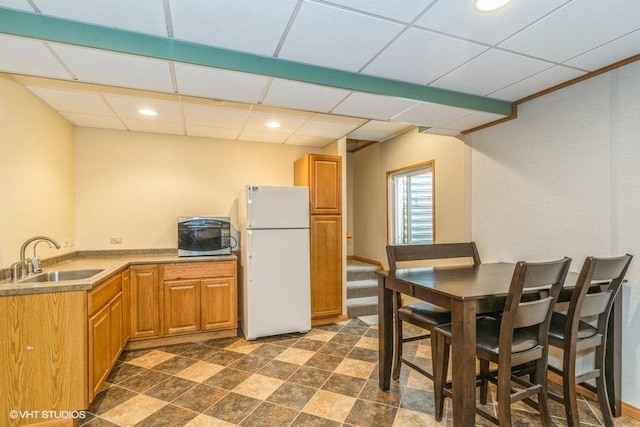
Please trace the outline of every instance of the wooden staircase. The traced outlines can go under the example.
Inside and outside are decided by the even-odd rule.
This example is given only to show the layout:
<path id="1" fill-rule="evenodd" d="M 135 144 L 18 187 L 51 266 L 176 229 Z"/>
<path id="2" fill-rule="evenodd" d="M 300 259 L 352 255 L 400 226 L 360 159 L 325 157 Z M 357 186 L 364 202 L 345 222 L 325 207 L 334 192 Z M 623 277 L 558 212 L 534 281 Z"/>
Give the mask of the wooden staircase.
<path id="1" fill-rule="evenodd" d="M 375 315 L 378 314 L 378 303 L 377 276 L 375 272 L 381 269 L 380 266 L 357 260 L 351 259 L 347 259 L 347 314 L 350 319 L 365 316 Z"/>

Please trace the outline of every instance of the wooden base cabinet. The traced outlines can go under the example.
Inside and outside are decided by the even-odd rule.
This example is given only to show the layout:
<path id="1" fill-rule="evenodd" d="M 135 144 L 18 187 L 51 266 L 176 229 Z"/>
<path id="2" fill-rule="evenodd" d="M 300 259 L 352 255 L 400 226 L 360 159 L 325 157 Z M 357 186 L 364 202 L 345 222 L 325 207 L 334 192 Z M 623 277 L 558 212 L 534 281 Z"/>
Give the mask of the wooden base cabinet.
<path id="1" fill-rule="evenodd" d="M 5 296 L 0 296 L 0 360 L 2 364 L 0 371 L 0 426 L 14 427 L 37 422 L 43 418 L 10 418 L 10 411 L 65 411 L 84 410 L 87 406 L 87 349 L 86 340 L 87 330 L 86 291 L 71 291 L 36 294 Z"/>
<path id="2" fill-rule="evenodd" d="M 89 401 L 93 400 L 111 370 L 115 364 L 126 343 L 124 338 L 123 325 L 124 312 L 123 308 L 122 279 L 121 275 L 117 274 L 87 293 L 88 323 L 88 359 Z"/>
<path id="3" fill-rule="evenodd" d="M 129 270 L 130 282 L 130 313 L 131 339 L 151 338 L 160 336 L 161 332 L 160 327 L 160 314 L 161 310 L 160 303 L 159 272 L 158 265 L 141 265 L 131 266 Z"/>
<path id="4" fill-rule="evenodd" d="M 163 267 L 164 311 L 164 334 L 168 335 L 189 333 L 201 331 L 213 331 L 237 328 L 237 277 L 235 261 L 222 261 L 220 262 L 202 262 L 169 264 Z"/>

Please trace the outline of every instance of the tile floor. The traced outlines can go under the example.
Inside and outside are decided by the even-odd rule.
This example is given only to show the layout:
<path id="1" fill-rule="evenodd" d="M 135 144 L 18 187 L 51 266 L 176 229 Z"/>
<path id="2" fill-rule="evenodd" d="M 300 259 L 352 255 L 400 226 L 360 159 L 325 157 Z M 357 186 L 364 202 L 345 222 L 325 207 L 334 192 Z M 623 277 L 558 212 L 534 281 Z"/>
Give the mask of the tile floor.
<path id="1" fill-rule="evenodd" d="M 315 328 L 305 335 L 293 334 L 250 341 L 238 337 L 125 352 L 108 379 L 108 384 L 95 399 L 81 425 L 94 427 L 109 426 L 189 426 L 245 426 L 250 427 L 313 426 L 453 426 L 449 418 L 438 424 L 433 418 L 432 383 L 404 366 L 400 381 L 394 381 L 390 392 L 381 392 L 378 387 L 377 350 L 377 326 L 358 319 L 347 322 Z M 581 419 L 586 426 L 601 426 L 595 404 L 581 399 Z M 524 406 L 514 412 L 514 425 L 539 425 L 539 418 Z M 429 345 L 415 343 L 406 347 L 405 353 L 428 366 Z M 553 404 L 554 423 L 559 426 L 565 425 L 561 406 Z M 640 425 L 633 420 L 625 417 L 616 420 L 616 426 Z M 478 417 L 478 425 L 489 425 Z"/>

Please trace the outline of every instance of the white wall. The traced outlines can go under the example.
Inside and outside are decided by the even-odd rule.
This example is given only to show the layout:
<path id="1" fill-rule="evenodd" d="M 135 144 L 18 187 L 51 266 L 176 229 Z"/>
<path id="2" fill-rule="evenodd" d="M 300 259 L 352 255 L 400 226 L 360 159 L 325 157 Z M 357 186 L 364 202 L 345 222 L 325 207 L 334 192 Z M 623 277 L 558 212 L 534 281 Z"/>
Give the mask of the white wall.
<path id="1" fill-rule="evenodd" d="M 307 147 L 245 142 L 85 128 L 78 128 L 76 132 L 77 184 L 77 245 L 81 250 L 159 248 L 177 248 L 177 217 L 183 215 L 230 216 L 236 225 L 236 197 L 245 184 L 293 185 L 293 162 L 308 152 L 322 152 Z M 122 237 L 122 245 L 110 245 L 110 237 Z"/>
<path id="2" fill-rule="evenodd" d="M 55 239 L 61 244 L 75 236 L 74 195 L 74 137 L 72 125 L 8 76 L 0 73 L 0 268 L 6 267 L 19 259 L 19 248 L 26 239 L 38 235 L 46 235 Z M 51 250 L 45 245 L 38 245 L 38 255 L 45 257 L 70 252 L 74 248 L 64 248 L 59 251 Z M 29 246 L 27 256 L 32 257 L 32 250 Z"/>
<path id="3" fill-rule="evenodd" d="M 520 105 L 517 119 L 467 136 L 471 183 L 471 215 L 472 237 L 478 244 L 484 262 L 550 259 L 566 255 L 573 258 L 572 270 L 578 271 L 587 255 L 603 256 L 630 253 L 637 256 L 631 265 L 623 291 L 623 401 L 640 408 L 640 338 L 636 331 L 640 329 L 640 314 L 638 308 L 640 297 L 640 171 L 638 167 L 640 154 L 640 63 L 635 63 Z"/>
<path id="4" fill-rule="evenodd" d="M 435 161 L 435 204 L 436 208 L 435 233 L 437 242 L 452 242 L 468 240 L 468 230 L 465 220 L 466 207 L 465 188 L 465 145 L 461 140 L 451 137 L 419 134 L 415 129 L 387 141 L 367 147 L 352 154 L 353 175 L 351 187 L 353 204 L 353 251 L 354 255 L 382 262 L 387 265 L 385 247 L 387 243 L 387 189 L 386 176 L 387 172 L 431 160 Z"/>

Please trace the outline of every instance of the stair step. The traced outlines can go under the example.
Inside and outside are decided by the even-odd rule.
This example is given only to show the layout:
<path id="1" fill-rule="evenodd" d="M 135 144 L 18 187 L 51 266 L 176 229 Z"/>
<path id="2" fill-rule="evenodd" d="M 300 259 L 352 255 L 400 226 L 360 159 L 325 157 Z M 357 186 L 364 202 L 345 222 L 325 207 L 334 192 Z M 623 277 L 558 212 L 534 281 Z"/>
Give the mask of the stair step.
<path id="1" fill-rule="evenodd" d="M 357 318 L 357 317 L 373 315 L 378 313 L 378 300 L 377 296 L 375 297 L 366 297 L 347 299 L 347 313 L 349 318 Z"/>
<path id="2" fill-rule="evenodd" d="M 347 284 L 347 298 L 350 299 L 364 297 L 370 297 L 377 296 L 378 290 L 378 284 L 377 280 L 373 279 L 366 279 L 368 280 L 348 281 Z"/>
<path id="3" fill-rule="evenodd" d="M 359 261 L 349 260 L 347 264 L 347 281 L 354 281 L 370 279 L 377 279 L 375 272 L 380 270 L 381 268 L 377 265 L 370 264 Z"/>

